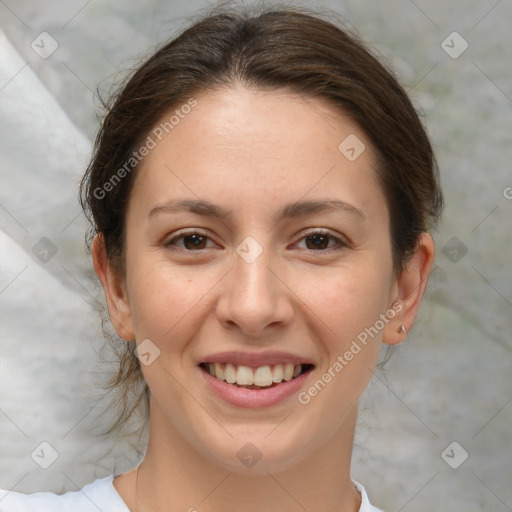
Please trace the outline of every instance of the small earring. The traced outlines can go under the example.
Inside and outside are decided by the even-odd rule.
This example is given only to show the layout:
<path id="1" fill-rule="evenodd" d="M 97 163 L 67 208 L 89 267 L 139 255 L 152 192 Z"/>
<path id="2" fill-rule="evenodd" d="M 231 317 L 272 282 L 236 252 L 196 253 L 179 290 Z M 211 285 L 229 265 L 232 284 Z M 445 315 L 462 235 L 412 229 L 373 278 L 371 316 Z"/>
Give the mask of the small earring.
<path id="1" fill-rule="evenodd" d="M 402 332 L 406 335 L 407 338 L 408 335 L 407 331 L 404 325 L 402 323 L 401 328 Z"/>

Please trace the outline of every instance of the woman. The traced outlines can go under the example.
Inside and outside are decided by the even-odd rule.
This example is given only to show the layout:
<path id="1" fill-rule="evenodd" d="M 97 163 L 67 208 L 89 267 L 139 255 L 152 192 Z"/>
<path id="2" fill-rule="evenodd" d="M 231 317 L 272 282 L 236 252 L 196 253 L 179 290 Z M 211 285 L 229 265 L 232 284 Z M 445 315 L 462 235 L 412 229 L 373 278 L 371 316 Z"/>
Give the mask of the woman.
<path id="1" fill-rule="evenodd" d="M 434 243 L 429 233 L 441 213 L 442 199 L 432 147 L 408 97 L 394 78 L 355 37 L 306 8 L 269 8 L 259 10 L 223 8 L 198 21 L 155 53 L 133 75 L 112 102 L 97 138 L 94 155 L 82 183 L 82 204 L 92 223 L 94 267 L 104 290 L 112 325 L 127 345 L 117 379 L 125 391 L 142 382 L 146 389 L 139 398 L 149 404 L 149 442 L 143 462 L 129 472 L 94 481 L 77 493 L 24 495 L 12 492 L 0 496 L 0 510 L 205 511 L 255 511 L 361 512 L 374 511 L 363 486 L 350 478 L 350 464 L 359 400 L 376 367 L 382 343 L 392 347 L 404 341 L 414 321 L 434 258 Z"/>

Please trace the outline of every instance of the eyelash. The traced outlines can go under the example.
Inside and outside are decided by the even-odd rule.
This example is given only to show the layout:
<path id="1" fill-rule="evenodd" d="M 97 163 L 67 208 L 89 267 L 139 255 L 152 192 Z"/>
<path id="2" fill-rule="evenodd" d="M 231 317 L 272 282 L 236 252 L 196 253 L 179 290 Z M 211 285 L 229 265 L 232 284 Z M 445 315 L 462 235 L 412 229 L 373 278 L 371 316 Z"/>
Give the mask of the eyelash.
<path id="1" fill-rule="evenodd" d="M 329 248 L 316 250 L 312 249 L 305 249 L 310 252 L 321 253 L 329 253 L 334 251 L 338 251 L 348 246 L 349 245 L 339 238 L 334 236 L 327 231 L 322 229 L 317 229 L 303 235 L 300 240 L 301 241 L 315 235 L 321 235 L 326 236 L 338 243 L 334 246 Z M 200 252 L 206 249 L 191 250 L 187 249 L 176 249 L 176 241 L 190 236 L 197 235 L 207 239 L 210 239 L 207 234 L 196 230 L 192 230 L 177 234 L 177 235 L 165 243 L 165 247 L 178 252 Z"/>

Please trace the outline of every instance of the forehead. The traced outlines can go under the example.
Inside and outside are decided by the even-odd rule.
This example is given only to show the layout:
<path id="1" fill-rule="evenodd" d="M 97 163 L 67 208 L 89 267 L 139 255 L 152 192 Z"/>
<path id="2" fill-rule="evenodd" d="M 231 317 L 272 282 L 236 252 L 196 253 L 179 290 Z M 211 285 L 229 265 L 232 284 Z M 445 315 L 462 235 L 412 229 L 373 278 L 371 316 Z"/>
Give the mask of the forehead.
<path id="1" fill-rule="evenodd" d="M 196 106 L 173 118 L 173 128 L 165 124 L 180 107 L 165 113 L 156 128 L 167 126 L 168 130 L 160 140 L 155 139 L 156 145 L 144 160 L 137 174 L 135 190 L 137 202 L 145 201 L 147 207 L 177 197 L 207 198 L 230 207 L 272 209 L 276 202 L 285 203 L 304 197 L 343 194 L 343 199 L 365 208 L 382 207 L 384 199 L 376 178 L 373 149 L 366 135 L 350 118 L 334 108 L 327 100 L 302 96 L 286 90 L 258 91 L 235 85 L 195 96 Z"/>

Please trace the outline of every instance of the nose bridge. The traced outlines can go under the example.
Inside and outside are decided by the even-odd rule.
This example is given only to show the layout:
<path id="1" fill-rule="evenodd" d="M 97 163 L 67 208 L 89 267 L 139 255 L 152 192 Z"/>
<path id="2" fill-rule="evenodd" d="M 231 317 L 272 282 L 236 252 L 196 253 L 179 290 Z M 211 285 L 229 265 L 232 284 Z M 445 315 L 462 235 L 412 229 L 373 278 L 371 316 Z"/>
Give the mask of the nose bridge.
<path id="1" fill-rule="evenodd" d="M 273 258 L 270 249 L 265 249 L 252 239 L 241 243 L 236 249 L 237 257 L 235 260 L 234 275 L 235 280 L 234 287 L 234 291 L 242 297 L 246 294 L 249 298 L 254 295 L 258 296 L 262 294 L 270 296 L 273 295 L 271 288 L 276 284 L 271 282 L 270 276 L 274 276 L 270 271 Z"/>
<path id="2" fill-rule="evenodd" d="M 251 334 L 256 334 L 264 329 L 268 325 L 287 321 L 290 317 L 291 307 L 287 300 L 284 285 L 275 275 L 276 258 L 271 249 L 261 244 L 253 237 L 247 237 L 236 248 L 230 280 L 228 285 L 224 288 L 218 310 L 221 320 L 230 324 L 236 324 L 243 330 Z"/>

